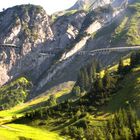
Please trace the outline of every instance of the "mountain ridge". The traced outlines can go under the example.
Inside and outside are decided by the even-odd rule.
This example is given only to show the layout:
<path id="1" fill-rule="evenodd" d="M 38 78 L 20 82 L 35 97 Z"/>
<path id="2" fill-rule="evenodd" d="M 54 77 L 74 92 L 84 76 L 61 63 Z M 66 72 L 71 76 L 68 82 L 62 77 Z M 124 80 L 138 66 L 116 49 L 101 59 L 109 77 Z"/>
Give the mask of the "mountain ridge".
<path id="1" fill-rule="evenodd" d="M 119 26 L 116 23 L 121 21 L 123 17 L 126 13 L 126 7 L 123 3 L 117 11 L 113 10 L 110 6 L 99 8 L 88 12 L 82 11 L 77 11 L 71 14 L 60 16 L 53 24 L 50 18 L 41 7 L 36 7 L 35 9 L 33 5 L 27 5 L 17 6 L 15 10 L 20 9 L 19 14 L 15 15 L 13 19 L 11 17 L 11 20 L 15 19 L 16 25 L 16 29 L 12 25 L 8 28 L 12 31 L 9 32 L 10 36 L 4 37 L 7 42 L 15 43 L 17 45 L 21 45 L 21 51 L 12 49 L 10 50 L 1 50 L 2 52 L 1 57 L 3 66 L 0 67 L 3 72 L 1 78 L 2 78 L 1 83 L 3 84 L 11 80 L 21 76 L 25 76 L 29 78 L 33 82 L 34 86 L 32 93 L 31 98 L 35 96 L 41 92 L 43 88 L 47 89 L 53 86 L 55 79 L 60 82 L 65 82 L 68 80 L 72 81 L 76 79 L 76 75 L 73 76 L 72 77 L 67 75 L 65 77 L 61 74 L 61 70 L 67 69 L 66 66 L 72 65 L 71 71 L 75 70 L 75 75 L 83 64 L 79 62 L 89 57 L 86 56 L 78 62 L 80 66 L 76 67 L 73 63 L 76 57 L 77 52 L 78 52 L 82 49 L 92 49 L 101 48 L 102 44 L 108 47 L 111 44 L 106 40 L 110 39 L 110 35 L 112 31 L 107 36 L 99 37 L 98 39 L 97 35 L 104 30 L 111 26 L 114 26 L 113 28 L 117 28 L 115 26 Z M 9 61 L 8 54 L 9 52 L 11 55 L 10 61 L 7 66 L 6 62 Z M 3 25 L 3 19 L 1 15 L 1 24 L 3 28 L 7 25 Z M 13 14 L 13 9 L 8 10 L 8 13 Z M 18 39 L 22 33 L 26 36 L 21 36 L 22 38 Z M 25 43 L 19 42 L 17 40 L 25 41 Z M 6 13 L 3 13 L 3 16 L 6 16 Z M 106 64 L 105 60 L 102 62 Z M 66 79 L 66 81 L 62 79 Z M 102 40 L 102 42 L 99 41 Z M 5 80 L 2 79 L 5 78 Z"/>

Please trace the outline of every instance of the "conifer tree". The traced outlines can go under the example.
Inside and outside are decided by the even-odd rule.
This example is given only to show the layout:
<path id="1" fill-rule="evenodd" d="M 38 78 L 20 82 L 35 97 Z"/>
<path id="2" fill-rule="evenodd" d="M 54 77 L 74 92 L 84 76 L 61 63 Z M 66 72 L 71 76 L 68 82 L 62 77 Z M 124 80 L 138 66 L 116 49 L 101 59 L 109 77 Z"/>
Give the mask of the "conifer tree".
<path id="1" fill-rule="evenodd" d="M 95 84 L 96 90 L 96 91 L 101 92 L 103 89 L 103 85 L 102 78 L 98 77 L 96 80 Z"/>
<path id="2" fill-rule="evenodd" d="M 118 70 L 117 70 L 119 74 L 123 74 L 124 68 L 123 60 L 121 59 L 120 59 L 118 67 Z"/>
<path id="3" fill-rule="evenodd" d="M 108 70 L 105 70 L 105 74 L 103 78 L 103 85 L 105 89 L 109 89 L 111 86 L 111 80 Z"/>
<path id="4" fill-rule="evenodd" d="M 89 86 L 89 80 L 88 73 L 86 68 L 83 69 L 84 82 L 84 89 L 87 90 L 88 90 Z"/>
<path id="5" fill-rule="evenodd" d="M 48 100 L 49 105 L 51 106 L 56 105 L 56 97 L 55 99 L 54 94 L 53 96 L 52 94 Z"/>
<path id="6" fill-rule="evenodd" d="M 73 89 L 73 91 L 72 91 L 75 96 L 80 96 L 81 91 L 79 86 L 75 86 Z"/>
<path id="7" fill-rule="evenodd" d="M 93 75 L 93 70 L 91 66 L 89 69 L 89 80 L 90 86 L 92 84 L 94 80 Z"/>
<path id="8" fill-rule="evenodd" d="M 80 71 L 78 75 L 77 81 L 75 86 L 79 86 L 81 91 L 83 92 L 85 88 L 85 79 L 83 69 L 80 69 Z"/>
<path id="9" fill-rule="evenodd" d="M 136 53 L 132 53 L 130 57 L 130 66 L 133 68 L 136 64 Z"/>

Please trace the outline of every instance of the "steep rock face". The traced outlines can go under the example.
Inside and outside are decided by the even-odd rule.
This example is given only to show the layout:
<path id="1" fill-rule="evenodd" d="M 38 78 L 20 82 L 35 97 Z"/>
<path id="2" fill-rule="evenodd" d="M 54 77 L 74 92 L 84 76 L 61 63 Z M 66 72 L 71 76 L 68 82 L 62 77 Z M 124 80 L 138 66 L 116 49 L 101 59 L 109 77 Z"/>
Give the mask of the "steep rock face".
<path id="1" fill-rule="evenodd" d="M 0 47 L 0 86 L 13 79 L 24 74 L 30 77 L 34 82 L 45 72 L 49 69 L 53 62 L 53 61 L 58 58 L 54 56 L 58 54 L 64 49 L 67 48 L 70 44 L 76 37 L 78 34 L 83 22 L 86 15 L 84 11 L 79 11 L 74 14 L 70 15 L 66 15 L 61 17 L 52 25 L 50 25 L 50 17 L 46 13 L 40 6 L 28 5 L 23 5 L 19 6 L 16 6 L 8 9 L 0 13 L 0 26 L 1 24 L 0 33 L 0 44 L 14 44 L 19 48 L 14 48 L 6 47 L 4 48 Z"/>
<path id="2" fill-rule="evenodd" d="M 49 42 L 48 46 L 50 46 L 52 48 L 57 46 L 58 47 L 62 49 L 67 47 L 76 37 L 78 35 L 79 31 L 81 28 L 83 22 L 85 18 L 86 14 L 84 11 L 80 11 L 76 12 L 76 13 L 69 16 L 65 15 L 58 18 L 56 22 L 52 25 L 52 29 L 54 34 L 54 41 L 50 44 Z"/>
<path id="3" fill-rule="evenodd" d="M 26 75 L 31 78 L 36 85 L 35 88 L 34 93 L 36 93 L 44 87 L 52 87 L 51 83 L 59 82 L 76 79 L 76 75 L 80 67 L 85 64 L 88 57 L 84 57 L 77 60 L 77 53 L 82 49 L 87 50 L 89 46 L 93 46 L 90 48 L 93 50 L 99 47 L 108 47 L 109 43 L 104 40 L 110 40 L 110 38 L 103 38 L 102 42 L 102 38 L 91 41 L 95 33 L 99 31 L 103 28 L 109 26 L 120 14 L 125 8 L 127 3 L 122 3 L 121 0 L 119 4 L 114 3 L 110 6 L 105 6 L 101 8 L 97 8 L 87 13 L 84 11 L 79 11 L 72 14 L 67 14 L 60 17 L 52 24 L 50 25 L 48 16 L 42 8 L 37 6 L 27 5 L 18 6 L 8 9 L 0 14 L 0 44 L 16 44 L 19 48 L 0 48 L 0 86 L 12 79 L 25 74 Z"/>
<path id="4" fill-rule="evenodd" d="M 75 5 L 70 8 L 70 10 L 79 9 L 79 10 L 83 9 L 87 10 L 85 9 L 94 9 L 98 7 L 104 6 L 111 3 L 111 0 L 78 0 L 75 4 Z"/>
<path id="5" fill-rule="evenodd" d="M 127 6 L 127 4 L 132 2 L 136 0 L 79 0 L 74 4 L 75 5 L 71 7 L 70 10 L 79 9 L 79 10 L 84 9 L 85 10 L 89 9 L 93 10 L 99 7 L 102 7 L 106 5 L 110 5 L 109 4 L 113 6 L 114 7 L 119 7 L 124 4 L 126 4 Z"/>
<path id="6" fill-rule="evenodd" d="M 49 18 L 45 11 L 39 6 L 27 5 L 23 5 L 21 6 L 16 6 L 12 8 L 10 8 L 0 13 L 0 44 L 15 44 L 15 45 L 20 48 L 13 48 L 7 47 L 4 48 L 0 47 L 0 68 L 2 72 L 0 74 L 0 85 L 2 85 L 9 81 L 10 79 L 14 78 L 19 75 L 23 74 L 24 72 L 28 70 L 29 71 L 35 67 L 39 66 L 39 65 L 44 59 L 44 57 L 40 59 L 37 58 L 40 57 L 38 52 L 39 52 L 44 45 L 43 45 L 47 40 L 51 40 L 53 38 L 53 34 L 49 24 Z"/>
<path id="7" fill-rule="evenodd" d="M 103 8 L 92 11 L 86 15 L 82 24 L 82 26 L 76 39 L 75 38 L 75 42 L 71 44 L 71 48 L 64 52 L 56 65 L 52 67 L 51 68 L 45 76 L 38 82 L 37 91 L 41 89 L 44 86 L 53 80 L 58 75 L 59 78 L 59 74 L 62 75 L 64 74 L 59 73 L 64 70 L 68 67 L 69 67 L 69 64 L 73 62 L 74 64 L 73 60 L 75 59 L 76 53 L 82 49 L 84 49 L 87 45 L 92 35 L 93 34 L 98 31 L 104 27 L 108 26 L 116 19 L 120 12 L 121 13 L 124 9 L 126 7 L 120 6 L 120 8 L 117 12 L 110 7 L 105 7 L 104 6 L 105 10 Z M 109 45 L 106 42 L 106 46 L 103 47 L 106 47 Z M 67 77 L 68 77 L 68 75 L 64 75 Z M 68 79 L 71 80 L 72 80 L 72 78 Z M 60 81 L 63 79 L 59 79 Z M 82 65 L 82 62 L 81 64 L 78 65 Z M 95 46 L 93 44 L 94 48 Z M 72 72 L 73 70 L 73 69 L 71 70 Z M 63 77 L 64 79 L 66 78 L 64 77 Z M 73 79 L 75 79 L 74 76 Z M 93 47 L 91 48 L 94 49 Z M 71 69 L 71 67 L 69 68 Z"/>

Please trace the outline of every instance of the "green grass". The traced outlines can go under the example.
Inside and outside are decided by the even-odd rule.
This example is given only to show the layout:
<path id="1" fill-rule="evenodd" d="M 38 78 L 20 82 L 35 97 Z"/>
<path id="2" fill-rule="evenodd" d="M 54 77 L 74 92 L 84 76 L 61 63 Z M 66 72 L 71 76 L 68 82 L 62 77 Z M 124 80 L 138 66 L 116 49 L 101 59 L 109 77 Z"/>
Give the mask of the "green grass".
<path id="1" fill-rule="evenodd" d="M 110 100 L 108 104 L 104 107 L 102 109 L 104 112 L 113 113 L 121 108 L 129 106 L 130 104 L 135 107 L 139 115 L 140 115 L 140 101 L 139 103 L 140 99 L 140 66 L 132 70 L 132 72 L 125 76 L 125 77 L 121 83 L 119 84 L 124 88 L 122 88 L 116 93 L 115 94 Z"/>
<path id="2" fill-rule="evenodd" d="M 67 11 L 65 14 L 65 16 L 69 16 L 74 14 L 78 11 L 76 10 L 69 10 L 71 11 Z"/>
<path id="3" fill-rule="evenodd" d="M 24 125 L 15 124 L 11 124 L 5 125 L 3 124 L 7 123 L 11 123 L 10 122 L 15 119 L 14 117 L 18 118 L 23 116 L 27 109 L 28 110 L 32 110 L 33 105 L 36 109 L 38 106 L 38 104 L 42 103 L 48 100 L 51 94 L 52 94 L 61 102 L 70 97 L 70 95 L 69 94 L 73 86 L 73 83 L 67 83 L 67 85 L 62 85 L 52 88 L 46 95 L 45 93 L 28 102 L 18 105 L 8 110 L 0 111 L 0 125 L 3 125 L 4 125 L 4 128 L 2 127 L 0 127 L 0 140 L 18 140 L 20 136 L 22 138 L 20 139 L 28 138 L 26 139 L 39 140 L 61 140 L 65 139 L 61 137 L 56 133 L 58 132 L 50 132 L 45 129 L 40 129 Z M 60 87 L 62 86 L 63 88 Z M 49 128 L 48 129 L 49 131 Z"/>
<path id="4" fill-rule="evenodd" d="M 128 8 L 132 11 L 133 15 L 131 17 L 129 25 L 128 31 L 126 35 L 127 37 L 127 44 L 130 45 L 139 45 L 140 43 L 140 30 L 139 26 L 140 22 L 140 3 L 139 3 L 140 1 L 139 0 L 134 4 L 132 5 Z"/>
<path id="5" fill-rule="evenodd" d="M 128 45 L 139 45 L 140 43 L 140 30 L 139 26 L 140 22 L 140 5 L 139 0 L 137 0 L 134 4 L 129 6 L 128 8 L 128 12 L 122 21 L 118 27 L 117 25 L 117 27 L 112 35 L 111 41 L 112 45 L 116 45 L 121 43 Z"/>
<path id="6" fill-rule="evenodd" d="M 60 137 L 57 133 L 53 132 L 49 132 L 49 131 L 43 129 L 35 128 L 29 126 L 18 124 L 7 124 L 9 125 L 1 126 L 0 129 L 0 140 L 21 140 L 18 138 L 27 138 L 33 140 L 64 140 L 64 138 Z"/>
<path id="7" fill-rule="evenodd" d="M 28 91 L 31 87 L 31 83 L 24 77 L 21 77 L 17 79 L 8 84 L 3 86 L 3 87 L 0 88 L 0 109 L 7 109 L 16 105 L 23 103 L 26 99 L 28 95 Z"/>
<path id="8" fill-rule="evenodd" d="M 61 102 L 69 98 L 73 98 L 70 93 L 74 84 L 73 82 L 70 82 L 66 83 L 67 84 L 57 86 L 49 90 L 48 92 L 41 95 L 25 103 L 22 103 L 16 106 L 11 108 L 12 109 L 0 111 L 0 124 L 4 124 L 4 123 L 12 121 L 15 116 L 18 118 L 24 115 L 24 114 L 28 109 L 28 111 L 32 110 L 41 106 L 43 106 L 44 103 L 47 102 L 50 96 L 51 95 L 53 94 L 58 101 L 59 102 Z M 22 79 L 24 78 L 20 78 L 20 81 L 24 81 Z"/>
<path id="9" fill-rule="evenodd" d="M 113 34 L 111 43 L 113 44 L 117 43 L 121 40 L 125 38 L 124 37 L 127 31 L 127 27 L 126 29 L 128 21 L 128 17 L 125 17 L 119 26 L 115 29 L 114 34 Z"/>

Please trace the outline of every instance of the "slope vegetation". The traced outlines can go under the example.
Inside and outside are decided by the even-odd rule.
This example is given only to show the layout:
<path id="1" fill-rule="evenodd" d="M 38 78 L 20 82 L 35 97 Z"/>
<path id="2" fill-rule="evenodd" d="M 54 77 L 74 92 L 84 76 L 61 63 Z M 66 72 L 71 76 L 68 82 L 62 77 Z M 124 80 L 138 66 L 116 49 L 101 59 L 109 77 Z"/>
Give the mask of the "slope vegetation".
<path id="1" fill-rule="evenodd" d="M 29 88 L 30 90 L 32 86 L 31 84 L 26 78 L 22 77 L 12 82 L 11 83 L 4 86 L 0 88 L 0 109 L 7 109 L 15 106 L 16 105 L 23 103 L 27 98 L 29 92 Z"/>
<path id="2" fill-rule="evenodd" d="M 132 5 L 129 6 L 127 10 L 127 14 L 122 21 L 120 25 L 116 28 L 112 38 L 112 43 L 113 45 L 118 43 L 125 42 L 126 42 L 127 45 L 139 45 L 140 43 L 140 31 L 139 27 L 140 21 L 139 16 L 140 18 L 140 5 L 139 0 L 137 0 L 137 2 Z"/>
<path id="3" fill-rule="evenodd" d="M 127 75 L 125 77 L 121 82 L 122 83 L 120 83 L 123 88 L 119 90 L 118 91 L 110 100 L 107 106 L 106 105 L 103 109 L 104 112 L 108 112 L 111 113 L 116 111 L 120 109 L 121 108 L 123 108 L 129 106 L 129 104 L 133 105 L 136 109 L 139 115 L 140 115 L 140 66 L 137 66 L 137 68 L 135 68 Z"/>
<path id="4" fill-rule="evenodd" d="M 38 140 L 42 139 L 43 140 L 47 140 L 49 137 L 49 140 L 63 140 L 65 139 L 61 137 L 57 134 L 53 132 L 49 132 L 49 131 L 36 128 L 30 127 L 31 126 L 12 124 L 8 124 L 10 125 L 5 125 L 0 127 L 0 139 L 3 140 Z"/>

